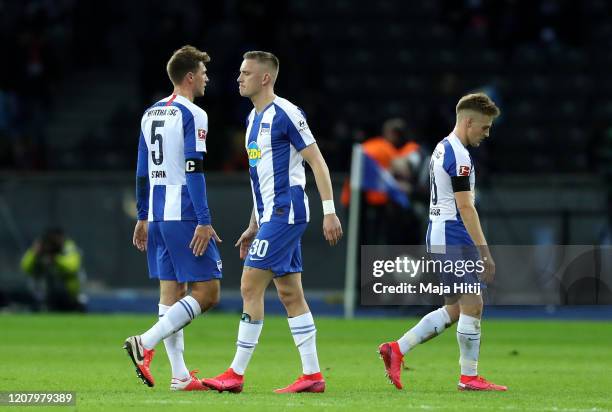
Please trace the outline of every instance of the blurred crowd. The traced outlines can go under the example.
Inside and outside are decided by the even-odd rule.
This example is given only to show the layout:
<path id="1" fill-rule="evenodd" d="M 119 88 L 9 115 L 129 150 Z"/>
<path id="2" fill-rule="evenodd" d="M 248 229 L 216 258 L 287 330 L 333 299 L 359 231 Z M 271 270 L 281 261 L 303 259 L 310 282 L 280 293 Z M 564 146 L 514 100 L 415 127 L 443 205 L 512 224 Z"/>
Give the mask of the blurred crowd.
<path id="1" fill-rule="evenodd" d="M 502 107 L 512 107 L 517 117 L 503 116 L 499 123 L 506 122 L 504 138 L 523 133 L 536 148 L 547 147 L 547 140 L 557 132 L 542 133 L 543 125 L 522 124 L 519 111 L 527 100 L 512 94 L 519 85 L 503 85 L 503 78 L 514 70 L 510 65 L 532 59 L 535 68 L 543 56 L 564 56 L 574 50 L 588 65 L 593 43 L 611 46 L 612 28 L 604 16 L 609 15 L 610 7 L 604 0 L 581 2 L 558 0 L 533 1 L 439 0 L 416 5 L 394 0 L 384 1 L 365 13 L 364 2 L 243 0 L 212 2 L 185 0 L 175 4 L 158 0 L 105 3 L 70 0 L 26 0 L 18 2 L 0 2 L 0 40 L 5 58 L 0 68 L 0 169 L 37 170 L 133 169 L 140 115 L 144 108 L 171 91 L 164 65 L 173 50 L 189 42 L 208 51 L 212 57 L 209 69 L 211 81 L 207 96 L 199 102 L 209 112 L 210 124 L 209 170 L 235 171 L 246 168 L 241 131 L 250 103 L 238 96 L 235 81 L 242 51 L 261 48 L 275 52 L 282 61 L 277 91 L 304 108 L 332 170 L 348 171 L 352 144 L 378 134 L 384 119 L 399 117 L 423 152 L 429 152 L 435 143 L 447 134 L 454 123 L 452 102 L 474 87 L 485 88 Z M 105 124 L 85 128 L 75 140 L 64 146 L 57 143 L 68 137 L 49 126 L 65 108 L 66 92 L 71 84 L 83 93 L 93 89 L 100 76 L 117 75 L 136 91 L 105 98 L 110 111 Z M 609 174 L 609 150 L 602 153 L 596 148 L 611 147 L 612 124 L 606 120 L 590 122 L 586 130 L 574 131 L 579 144 L 574 164 L 540 156 L 530 167 L 545 172 L 597 171 Z M 393 79 L 405 88 L 403 99 L 387 100 L 381 80 L 396 57 L 407 61 L 406 79 Z M 492 156 L 507 153 L 504 146 L 493 144 L 481 152 L 482 170 L 504 171 L 505 164 Z M 589 97 L 576 100 L 576 106 L 589 103 L 612 108 L 612 90 L 594 100 Z M 585 121 L 580 106 L 566 116 L 554 112 L 557 117 Z M 442 66 L 447 58 L 447 68 L 435 74 L 423 73 L 431 65 Z M 371 30 L 347 20 L 356 17 L 379 28 Z M 428 31 L 415 33 L 409 31 L 416 20 Z M 525 117 L 545 108 L 527 105 Z M 473 77 L 465 76 L 456 66 L 466 65 Z M 430 50 L 415 62 L 410 53 Z M 345 83 L 355 77 L 356 93 Z M 389 40 L 398 29 L 400 44 Z M 379 55 L 386 56 L 389 51 L 389 61 L 379 61 Z M 540 67 L 543 76 L 552 67 Z M 597 119 L 607 119 L 604 111 Z M 340 56 L 336 65 L 333 54 Z"/>

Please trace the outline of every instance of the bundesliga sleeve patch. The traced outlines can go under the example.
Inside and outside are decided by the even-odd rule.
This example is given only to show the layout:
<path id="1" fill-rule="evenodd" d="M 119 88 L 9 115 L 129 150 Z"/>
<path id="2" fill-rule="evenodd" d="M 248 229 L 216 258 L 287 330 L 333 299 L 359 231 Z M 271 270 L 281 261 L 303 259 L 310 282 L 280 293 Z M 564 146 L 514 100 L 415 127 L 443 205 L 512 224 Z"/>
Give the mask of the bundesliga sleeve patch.
<path id="1" fill-rule="evenodd" d="M 458 175 L 461 176 L 469 176 L 470 174 L 470 166 L 463 166 L 463 165 L 459 167 L 459 171 Z"/>
<path id="2" fill-rule="evenodd" d="M 206 138 L 207 133 L 205 129 L 198 129 L 197 132 L 197 136 L 198 140 L 204 141 Z"/>

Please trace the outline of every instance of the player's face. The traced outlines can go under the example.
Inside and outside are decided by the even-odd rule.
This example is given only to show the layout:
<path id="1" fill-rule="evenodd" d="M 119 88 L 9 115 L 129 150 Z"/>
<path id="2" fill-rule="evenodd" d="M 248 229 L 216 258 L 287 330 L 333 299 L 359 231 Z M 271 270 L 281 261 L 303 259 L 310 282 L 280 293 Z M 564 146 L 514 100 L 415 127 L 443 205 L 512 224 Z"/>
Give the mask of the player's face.
<path id="1" fill-rule="evenodd" d="M 492 126 L 493 118 L 489 116 L 479 114 L 475 114 L 475 115 L 469 118 L 468 123 L 467 131 L 468 141 L 469 145 L 476 147 L 480 145 L 483 140 L 489 137 L 489 134 Z"/>
<path id="2" fill-rule="evenodd" d="M 237 79 L 239 86 L 239 92 L 242 97 L 250 97 L 260 92 L 262 88 L 263 72 L 261 65 L 255 60 L 251 59 L 244 59 L 241 65 L 239 77 Z"/>
<path id="3" fill-rule="evenodd" d="M 207 71 L 205 65 L 200 61 L 197 71 L 193 75 L 193 86 L 194 96 L 204 96 L 206 86 L 209 80 L 207 76 Z"/>

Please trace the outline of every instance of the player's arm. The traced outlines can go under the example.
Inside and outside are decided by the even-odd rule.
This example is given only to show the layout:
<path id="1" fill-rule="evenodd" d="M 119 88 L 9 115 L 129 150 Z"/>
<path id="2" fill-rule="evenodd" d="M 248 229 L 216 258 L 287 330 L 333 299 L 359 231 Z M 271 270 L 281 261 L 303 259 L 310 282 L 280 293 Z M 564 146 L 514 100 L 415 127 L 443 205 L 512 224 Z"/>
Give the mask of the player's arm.
<path id="1" fill-rule="evenodd" d="M 335 212 L 333 197 L 333 192 L 329 170 L 323 157 L 316 143 L 313 143 L 299 151 L 302 156 L 310 166 L 315 177 L 315 181 L 323 204 L 324 219 L 323 226 L 323 231 L 325 239 L 332 245 L 337 244 L 343 235 L 341 224 Z"/>
<path id="2" fill-rule="evenodd" d="M 248 251 L 252 243 L 258 232 L 258 227 L 256 218 L 255 213 L 255 207 L 253 207 L 252 212 L 249 223 L 249 225 L 245 231 L 241 234 L 240 238 L 236 241 L 235 246 L 240 248 L 240 258 L 245 259 Z"/>
<path id="3" fill-rule="evenodd" d="M 488 282 L 492 281 L 495 274 L 495 264 L 489 250 L 488 245 L 481 226 L 478 214 L 473 202 L 473 194 L 470 189 L 469 176 L 457 176 L 451 178 L 456 204 L 464 224 L 468 233 L 479 250 L 485 266 L 485 270 L 482 275 L 484 281 Z"/>
<path id="4" fill-rule="evenodd" d="M 133 239 L 133 245 L 141 251 L 145 251 L 147 246 L 148 214 L 150 190 L 149 189 L 148 166 L 148 149 L 142 131 L 141 131 L 139 140 L 136 177 L 137 222 L 134 230 Z"/>
<path id="5" fill-rule="evenodd" d="M 194 255 L 199 256 L 203 255 L 211 238 L 213 238 L 218 242 L 222 242 L 214 230 L 211 224 L 211 218 L 207 200 L 207 196 L 205 179 L 203 166 L 204 154 L 200 152 L 193 151 L 185 153 L 185 168 L 186 184 L 196 215 L 198 224 L 194 232 L 194 235 L 189 246 L 193 251 Z"/>
<path id="6" fill-rule="evenodd" d="M 188 124 L 184 128 L 185 143 L 184 146 L 186 186 L 194 208 L 198 224 L 194 230 L 194 234 L 189 246 L 192 250 L 195 256 L 199 256 L 203 255 L 211 238 L 213 238 L 218 242 L 222 242 L 211 225 L 211 217 L 208 205 L 204 172 L 204 154 L 206 151 L 206 137 L 208 129 L 208 117 L 204 111 L 193 113 L 193 128 Z"/>

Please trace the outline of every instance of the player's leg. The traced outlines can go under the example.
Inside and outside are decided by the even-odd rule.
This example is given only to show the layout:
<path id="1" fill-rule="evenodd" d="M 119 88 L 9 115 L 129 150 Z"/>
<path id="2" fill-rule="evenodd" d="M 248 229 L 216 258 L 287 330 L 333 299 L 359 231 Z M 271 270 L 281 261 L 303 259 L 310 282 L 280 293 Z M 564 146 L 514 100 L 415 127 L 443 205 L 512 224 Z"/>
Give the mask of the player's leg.
<path id="1" fill-rule="evenodd" d="M 147 252 L 147 258 L 150 278 L 176 283 L 176 279 L 173 266 L 169 254 L 162 236 L 159 222 L 148 222 Z M 136 368 L 137 375 L 144 383 L 150 387 L 154 386 L 154 380 L 150 371 L 150 367 L 155 351 L 151 348 L 145 348 L 142 343 L 140 336 L 131 336 L 126 339 L 123 346 Z M 165 290 L 160 282 L 160 300 L 163 293 L 165 298 Z"/>
<path id="2" fill-rule="evenodd" d="M 203 256 L 194 256 L 188 246 L 196 226 L 195 222 L 171 221 L 173 222 L 157 222 L 155 236 L 158 248 L 156 269 L 160 280 L 173 280 L 182 283 L 189 282 L 196 285 L 194 289 L 195 296 L 187 295 L 173 303 L 155 325 L 141 335 L 128 338 L 126 345 L 133 347 L 137 353 L 141 351 L 146 354 L 150 353 L 152 359 L 153 349 L 160 341 L 179 331 L 203 312 L 216 304 L 220 293 L 221 263 L 218 250 L 213 239 L 210 242 Z M 149 369 L 150 361 L 145 360 L 143 366 L 139 368 L 144 376 L 143 380 L 150 386 L 154 384 Z M 151 230 L 148 237 L 151 244 Z M 204 389 L 201 385 L 199 389 Z"/>
<path id="3" fill-rule="evenodd" d="M 192 293 L 185 296 L 172 305 L 165 314 L 155 325 L 141 336 L 142 345 L 147 349 L 152 349 L 162 340 L 181 329 L 218 302 L 220 292 L 221 264 L 220 256 L 215 241 L 211 239 L 203 256 L 194 256 L 188 245 L 192 238 L 197 223 L 189 221 L 166 221 L 159 223 L 160 232 L 170 258 L 175 279 L 181 283 L 190 283 L 192 287 Z"/>
<path id="4" fill-rule="evenodd" d="M 439 308 L 427 314 L 414 326 L 395 342 L 390 342 L 384 343 L 379 346 L 379 354 L 385 365 L 386 374 L 392 384 L 398 389 L 402 389 L 401 376 L 401 370 L 404 355 L 409 351 L 419 344 L 427 342 L 440 334 L 458 319 L 459 315 L 459 305 L 456 298 L 450 297 L 445 297 L 445 306 Z"/>
<path id="5" fill-rule="evenodd" d="M 469 390 L 506 391 L 507 387 L 491 383 L 478 375 L 478 364 L 480 351 L 481 329 L 481 320 L 483 308 L 483 301 L 481 295 L 471 294 L 465 294 L 459 299 L 460 313 L 457 328 L 457 339 L 460 350 L 460 359 L 461 375 L 458 387 L 461 390 Z"/>
<path id="6" fill-rule="evenodd" d="M 263 327 L 264 311 L 264 299 L 265 291 L 273 276 L 272 271 L 244 265 L 241 281 L 241 293 L 243 301 L 243 313 L 239 324 L 235 355 L 229 369 L 223 373 L 215 377 L 201 380 L 203 384 L 220 392 L 226 391 L 237 393 L 242 392 L 244 380 L 244 374 L 256 347 Z"/>
<path id="7" fill-rule="evenodd" d="M 303 374 L 297 381 L 286 387 L 275 391 L 277 393 L 316 392 L 325 392 L 325 382 L 320 371 L 316 346 L 316 329 L 313 317 L 305 299 L 301 279 L 302 274 L 298 272 L 275 277 L 274 281 L 279 297 L 287 312 L 289 327 L 302 362 Z M 301 257 L 299 266 L 301 267 Z"/>
<path id="8" fill-rule="evenodd" d="M 187 379 L 190 377 L 189 372 L 184 360 L 184 335 L 183 328 L 164 339 L 164 345 L 171 365 L 172 375 L 172 379 Z M 159 315 L 160 319 L 165 316 L 166 312 L 178 301 L 186 296 L 187 292 L 187 284 L 170 281 L 162 281 L 160 283 L 160 292 Z"/>

